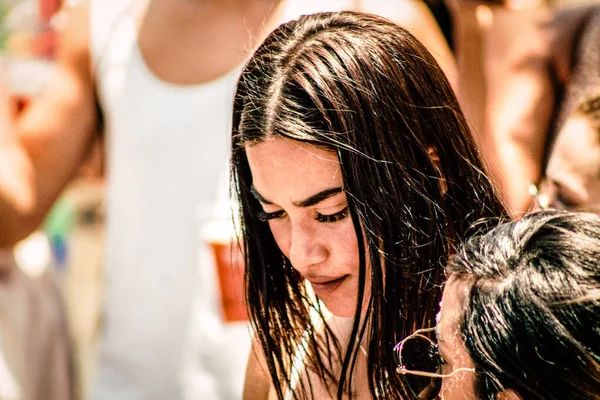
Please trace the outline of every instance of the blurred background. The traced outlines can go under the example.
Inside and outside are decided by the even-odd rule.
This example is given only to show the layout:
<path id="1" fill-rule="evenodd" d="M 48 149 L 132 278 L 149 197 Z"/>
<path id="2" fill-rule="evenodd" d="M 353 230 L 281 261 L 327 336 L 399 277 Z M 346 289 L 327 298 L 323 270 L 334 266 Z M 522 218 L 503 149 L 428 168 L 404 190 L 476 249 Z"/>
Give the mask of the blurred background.
<path id="1" fill-rule="evenodd" d="M 547 180 L 545 170 L 552 146 L 569 117 L 585 101 L 600 94 L 598 51 L 600 40 L 586 40 L 580 53 L 574 38 L 587 29 L 591 37 L 600 39 L 596 31 L 585 24 L 599 22 L 598 0 L 519 0 L 495 1 L 457 0 L 426 0 L 425 4 L 437 23 L 452 54 L 456 76 L 448 76 L 455 84 L 459 99 L 472 124 L 477 141 L 494 177 L 516 216 L 532 208 Z M 57 284 L 66 316 L 68 337 L 72 344 L 72 359 L 78 397 L 87 398 L 93 385 L 97 365 L 96 348 L 102 327 L 105 247 L 105 142 L 103 136 L 98 136 L 76 176 L 56 201 L 37 230 L 13 247 L 16 266 L 32 279 L 50 273 Z M 58 0 L 0 0 L 0 61 L 3 83 L 9 92 L 12 117 L 17 119 L 45 89 L 56 65 L 56 35 L 68 18 L 66 11 L 74 4 Z M 211 224 L 196 238 L 199 243 L 209 237 L 217 238 L 213 256 L 225 259 L 221 263 L 228 272 L 214 275 L 221 293 L 230 297 L 231 305 L 221 309 L 222 321 L 244 324 L 245 315 L 241 298 L 241 280 L 231 265 L 240 264 L 225 247 L 229 232 Z M 545 196 L 555 196 L 544 205 L 561 200 L 555 187 Z M 596 194 L 585 192 L 584 205 Z"/>
<path id="2" fill-rule="evenodd" d="M 72 354 L 82 396 L 87 392 L 93 372 L 95 347 L 99 328 L 102 302 L 104 228 L 103 207 L 104 196 L 102 144 L 98 141 L 81 170 L 48 214 L 42 226 L 14 247 L 14 254 L 17 265 L 29 276 L 35 279 L 47 273 L 50 268 L 63 296 L 70 336 L 75 350 Z M 9 89 L 14 117 L 23 112 L 34 98 L 42 93 L 54 68 L 56 29 L 62 24 L 60 11 L 64 2 L 60 0 L 1 0 L 0 5 L 0 46 L 3 84 Z"/>

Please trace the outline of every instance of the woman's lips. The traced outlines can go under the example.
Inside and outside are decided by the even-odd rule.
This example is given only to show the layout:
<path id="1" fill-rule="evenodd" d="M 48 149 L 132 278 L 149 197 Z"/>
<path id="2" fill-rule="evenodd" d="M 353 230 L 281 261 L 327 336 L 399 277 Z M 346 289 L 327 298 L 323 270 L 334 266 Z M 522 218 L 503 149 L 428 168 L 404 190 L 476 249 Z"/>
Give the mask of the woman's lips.
<path id="1" fill-rule="evenodd" d="M 327 281 L 315 281 L 308 279 L 312 286 L 315 293 L 319 296 L 326 295 L 333 292 L 339 288 L 345 281 L 349 275 L 345 275 L 341 277 Z"/>

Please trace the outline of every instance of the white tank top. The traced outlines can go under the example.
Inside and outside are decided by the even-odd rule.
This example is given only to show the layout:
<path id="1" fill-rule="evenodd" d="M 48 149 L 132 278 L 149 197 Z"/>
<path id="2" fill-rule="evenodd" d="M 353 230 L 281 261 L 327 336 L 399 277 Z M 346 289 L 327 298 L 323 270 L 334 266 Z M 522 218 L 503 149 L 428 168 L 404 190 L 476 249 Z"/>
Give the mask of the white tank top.
<path id="1" fill-rule="evenodd" d="M 106 400 L 175 400 L 178 393 L 188 399 L 239 399 L 250 342 L 246 324 L 223 325 L 216 303 L 215 278 L 211 257 L 199 236 L 202 226 L 210 217 L 217 198 L 225 196 L 224 177 L 227 173 L 228 145 L 230 138 L 233 95 L 240 68 L 210 83 L 199 85 L 176 85 L 161 80 L 148 68 L 140 52 L 130 0 L 91 0 L 91 48 L 100 101 L 105 117 L 107 148 L 107 240 L 103 321 L 99 347 L 97 377 L 91 398 Z M 350 7 L 354 2 L 350 0 L 296 0 L 287 2 L 282 20 L 286 21 L 308 13 L 339 10 Z"/>
<path id="2" fill-rule="evenodd" d="M 238 75 L 236 71 L 204 85 L 174 85 L 158 79 L 144 62 L 137 44 L 137 33 L 128 0 L 93 0 L 91 10 L 91 48 L 97 79 L 99 97 L 105 117 L 107 145 L 107 243 L 103 321 L 98 357 L 99 365 L 93 398 L 112 400 L 156 400 L 173 399 L 175 393 L 181 393 L 184 345 L 187 339 L 192 309 L 203 323 L 197 328 L 206 332 L 194 332 L 197 342 L 203 342 L 206 349 L 195 349 L 195 362 L 193 381 L 199 388 L 195 398 L 227 398 L 218 393 L 220 381 L 236 378 L 236 388 L 239 394 L 249 346 L 249 335 L 245 326 L 231 328 L 223 326 L 216 306 L 215 279 L 210 255 L 200 239 L 199 232 L 218 196 L 227 161 L 233 93 Z M 237 353 L 228 360 L 226 352 Z M 225 336 L 231 337 L 228 343 L 221 339 Z M 216 356 L 226 348 L 221 358 Z"/>

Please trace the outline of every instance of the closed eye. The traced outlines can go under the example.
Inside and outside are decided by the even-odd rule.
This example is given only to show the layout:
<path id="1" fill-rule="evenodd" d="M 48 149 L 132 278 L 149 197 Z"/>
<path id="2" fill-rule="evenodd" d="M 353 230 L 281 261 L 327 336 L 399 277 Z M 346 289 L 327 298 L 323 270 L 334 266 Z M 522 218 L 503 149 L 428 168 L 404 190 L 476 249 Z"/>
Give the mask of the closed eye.
<path id="1" fill-rule="evenodd" d="M 349 213 L 349 208 L 346 206 L 345 208 L 338 212 L 333 214 L 328 215 L 324 215 L 319 213 L 317 213 L 315 218 L 318 222 L 325 223 L 334 223 L 339 221 L 347 217 Z"/>
<path id="2" fill-rule="evenodd" d="M 258 220 L 264 222 L 266 222 L 270 220 L 277 219 L 283 217 L 285 213 L 282 209 L 278 211 L 272 212 L 259 211 L 256 215 Z"/>

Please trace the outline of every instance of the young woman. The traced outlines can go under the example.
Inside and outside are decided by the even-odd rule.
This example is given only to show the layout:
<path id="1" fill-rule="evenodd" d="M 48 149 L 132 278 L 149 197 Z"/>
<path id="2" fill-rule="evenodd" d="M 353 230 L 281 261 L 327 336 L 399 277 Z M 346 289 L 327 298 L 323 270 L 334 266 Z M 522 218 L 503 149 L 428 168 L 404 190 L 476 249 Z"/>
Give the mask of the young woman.
<path id="1" fill-rule="evenodd" d="M 449 280 L 445 287 L 437 330 L 438 346 L 433 346 L 419 331 L 398 345 L 403 369 L 410 384 L 426 383 L 413 377 L 429 379 L 429 388 L 441 384 L 442 399 L 523 399 L 527 400 L 600 399 L 600 217 L 590 214 L 553 211 L 542 211 L 501 226 L 468 242 L 459 254 L 452 258 L 448 266 Z M 413 386 L 414 394 L 426 392 L 425 386 Z M 418 397 L 422 399 L 437 399 L 437 393 L 430 391 L 431 395 Z M 414 371 L 417 364 L 428 371 Z M 428 353 L 429 361 L 417 356 Z M 435 372 L 429 377 L 424 377 L 422 372 Z"/>
<path id="2" fill-rule="evenodd" d="M 256 340 L 246 374 L 245 398 L 401 398 L 406 394 L 397 374 L 392 348 L 397 340 L 423 324 L 433 324 L 443 278 L 443 263 L 477 220 L 506 215 L 487 176 L 451 87 L 433 57 L 409 32 L 383 18 L 355 12 L 313 14 L 280 26 L 261 45 L 242 72 L 235 97 L 232 144 L 232 180 L 239 205 L 239 216 L 246 262 L 246 295 Z"/>

